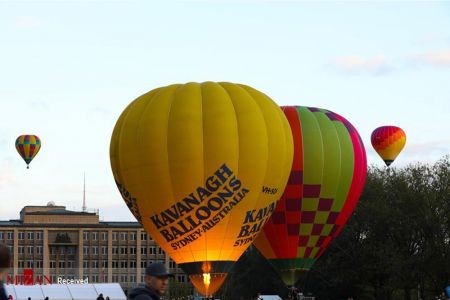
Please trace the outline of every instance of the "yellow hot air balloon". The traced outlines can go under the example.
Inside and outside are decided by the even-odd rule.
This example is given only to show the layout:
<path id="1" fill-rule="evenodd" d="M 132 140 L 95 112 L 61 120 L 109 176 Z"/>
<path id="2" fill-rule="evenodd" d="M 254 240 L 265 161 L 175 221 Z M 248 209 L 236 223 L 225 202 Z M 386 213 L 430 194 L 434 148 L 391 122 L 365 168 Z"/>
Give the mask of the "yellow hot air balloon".
<path id="1" fill-rule="evenodd" d="M 17 151 L 21 156 L 23 158 L 27 165 L 27 169 L 29 169 L 29 165 L 30 163 L 37 154 L 39 151 L 41 146 L 41 142 L 38 136 L 34 135 L 21 135 L 16 139 L 15 146 Z"/>
<path id="2" fill-rule="evenodd" d="M 189 276 L 193 284 L 200 293 L 210 296 L 221 287 L 229 269 L 251 243 L 274 210 L 286 184 L 292 164 L 293 142 L 289 124 L 280 108 L 266 95 L 248 86 L 229 83 L 204 82 L 171 85 L 153 90 L 139 97 L 129 105 L 118 119 L 111 138 L 110 157 L 114 178 L 123 198 L 134 215 L 154 239 Z"/>

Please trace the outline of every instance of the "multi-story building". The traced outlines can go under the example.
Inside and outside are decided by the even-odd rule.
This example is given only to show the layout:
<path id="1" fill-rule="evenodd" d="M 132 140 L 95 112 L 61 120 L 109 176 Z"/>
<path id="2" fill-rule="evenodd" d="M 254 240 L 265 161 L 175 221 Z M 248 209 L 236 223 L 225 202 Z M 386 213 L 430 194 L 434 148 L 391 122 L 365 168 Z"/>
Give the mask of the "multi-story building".
<path id="1" fill-rule="evenodd" d="M 32 269 L 35 276 L 42 276 L 51 279 L 54 283 L 58 283 L 58 278 L 69 279 L 81 279 L 88 278 L 89 283 L 104 282 L 119 282 L 125 290 L 143 281 L 143 275 L 147 264 L 155 262 L 165 263 L 170 272 L 174 273 L 176 282 L 187 283 L 188 278 L 144 230 L 138 222 L 108 222 L 100 221 L 98 212 L 76 211 L 67 210 L 65 206 L 58 206 L 50 203 L 46 206 L 26 206 L 21 211 L 19 220 L 0 221 L 0 242 L 7 244 L 11 251 L 13 259 L 13 266 L 10 271 L 10 279 L 21 275 L 25 269 Z"/>

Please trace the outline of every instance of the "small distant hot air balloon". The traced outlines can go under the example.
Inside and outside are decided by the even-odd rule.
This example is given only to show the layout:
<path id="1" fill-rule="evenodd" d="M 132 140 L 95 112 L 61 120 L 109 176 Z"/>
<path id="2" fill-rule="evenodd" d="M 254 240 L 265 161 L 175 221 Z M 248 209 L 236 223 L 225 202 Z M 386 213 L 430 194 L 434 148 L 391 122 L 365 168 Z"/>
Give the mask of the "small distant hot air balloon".
<path id="1" fill-rule="evenodd" d="M 16 140 L 15 145 L 16 149 L 21 156 L 23 158 L 27 165 L 27 169 L 29 169 L 29 165 L 30 163 L 37 154 L 39 152 L 41 145 L 41 140 L 35 135 L 20 135 Z"/>
<path id="2" fill-rule="evenodd" d="M 282 109 L 288 120 L 291 128 L 294 144 L 294 159 L 288 183 L 274 213 L 266 224 L 254 243 L 256 247 L 278 272 L 281 278 L 287 286 L 293 285 L 303 277 L 325 250 L 329 244 L 340 232 L 353 212 L 363 188 L 367 172 L 366 153 L 363 144 L 357 131 L 346 119 L 335 113 L 324 109 L 296 106 L 287 106 Z"/>
<path id="3" fill-rule="evenodd" d="M 238 84 L 206 82 L 173 85 L 156 89 L 139 97 L 128 106 L 119 118 L 112 134 L 110 151 L 111 165 L 116 183 L 123 198 L 134 215 L 158 244 L 188 275 L 195 288 L 202 294 L 209 296 L 219 289 L 226 277 L 228 271 L 253 241 L 265 222 L 272 214 L 286 184 L 292 163 L 293 144 L 289 124 L 280 108 L 266 95 L 250 87 Z"/>
<path id="4" fill-rule="evenodd" d="M 379 127 L 372 132 L 371 138 L 371 142 L 373 147 L 379 155 L 384 161 L 387 166 L 391 164 L 402 150 L 406 142 L 406 135 L 404 131 L 400 128 L 395 126 L 383 126 Z"/>

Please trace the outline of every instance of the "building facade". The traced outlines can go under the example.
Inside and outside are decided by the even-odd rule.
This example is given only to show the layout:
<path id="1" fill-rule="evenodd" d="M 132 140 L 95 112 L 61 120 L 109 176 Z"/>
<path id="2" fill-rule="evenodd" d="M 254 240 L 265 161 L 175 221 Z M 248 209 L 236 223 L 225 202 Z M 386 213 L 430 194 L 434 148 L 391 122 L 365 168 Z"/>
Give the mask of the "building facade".
<path id="1" fill-rule="evenodd" d="M 143 281 L 144 270 L 148 263 L 163 262 L 171 273 L 175 273 L 175 282 L 181 285 L 189 285 L 187 276 L 165 253 L 145 231 L 138 222 L 106 222 L 100 221 L 98 212 L 73 211 L 67 210 L 65 206 L 58 206 L 50 203 L 46 206 L 26 206 L 21 211 L 19 220 L 0 221 L 0 242 L 7 244 L 11 251 L 14 263 L 9 275 L 10 280 L 20 280 L 25 271 L 32 270 L 33 276 L 50 279 L 54 284 L 63 279 L 83 279 L 88 278 L 89 283 L 119 282 L 125 290 Z"/>

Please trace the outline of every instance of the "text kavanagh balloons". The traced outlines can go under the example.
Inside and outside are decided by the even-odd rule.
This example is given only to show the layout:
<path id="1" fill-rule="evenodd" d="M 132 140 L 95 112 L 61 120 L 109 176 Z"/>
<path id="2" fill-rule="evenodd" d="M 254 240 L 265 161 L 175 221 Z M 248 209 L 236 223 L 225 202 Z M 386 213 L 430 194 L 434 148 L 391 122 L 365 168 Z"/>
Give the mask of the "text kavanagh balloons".
<path id="1" fill-rule="evenodd" d="M 372 146 L 383 160 L 388 167 L 391 164 L 402 150 L 406 142 L 406 135 L 404 131 L 400 128 L 395 126 L 383 126 L 377 128 L 372 132 L 371 139 Z"/>
<path id="2" fill-rule="evenodd" d="M 359 135 L 354 127 L 345 119 L 339 115 L 328 110 L 308 107 L 291 106 L 282 108 L 290 124 L 294 142 L 294 158 L 291 173 L 283 195 L 275 211 L 254 243 L 257 248 L 269 261 L 279 273 L 286 285 L 293 285 L 305 271 L 309 270 L 313 264 L 322 254 L 331 240 L 337 236 L 347 221 L 355 207 L 364 185 L 367 169 L 365 149 Z"/>
<path id="3" fill-rule="evenodd" d="M 211 295 L 221 286 L 229 269 L 251 243 L 273 211 L 285 187 L 292 163 L 293 143 L 289 125 L 282 111 L 269 97 L 248 86 L 228 83 L 205 82 L 172 85 L 153 90 L 139 97 L 127 107 L 117 121 L 111 140 L 110 155 L 113 175 L 123 198 L 134 215 L 156 241 L 189 276 L 196 289 L 202 294 Z"/>
<path id="4" fill-rule="evenodd" d="M 41 146 L 41 142 L 39 138 L 35 135 L 20 135 L 16 140 L 15 145 L 16 149 L 21 156 L 23 158 L 27 165 L 27 170 L 29 167 L 30 163 L 37 154 L 39 151 Z"/>

